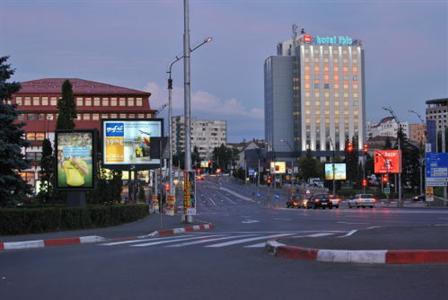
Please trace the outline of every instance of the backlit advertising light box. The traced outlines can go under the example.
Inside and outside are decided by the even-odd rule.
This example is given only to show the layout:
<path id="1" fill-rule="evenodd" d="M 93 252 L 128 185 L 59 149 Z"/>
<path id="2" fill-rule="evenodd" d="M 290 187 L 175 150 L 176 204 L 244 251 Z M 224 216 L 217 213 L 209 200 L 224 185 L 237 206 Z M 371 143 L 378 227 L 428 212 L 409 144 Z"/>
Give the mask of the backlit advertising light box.
<path id="1" fill-rule="evenodd" d="M 57 152 L 56 185 L 56 189 L 64 189 L 68 190 L 73 189 L 94 189 L 95 167 L 95 162 L 94 158 L 95 150 L 95 136 L 93 130 L 75 130 L 73 131 L 56 131 L 55 136 L 55 148 Z"/>
<path id="2" fill-rule="evenodd" d="M 334 163 L 335 168 L 334 171 L 334 180 L 346 180 L 346 164 L 344 163 Z M 325 163 L 325 180 L 333 180 L 333 164 L 331 163 Z"/>
<path id="3" fill-rule="evenodd" d="M 105 167 L 135 166 L 145 166 L 149 168 L 156 168 L 160 166 L 161 146 L 161 139 L 163 136 L 163 124 L 161 119 L 139 120 L 127 120 L 112 119 L 108 120 L 103 120 L 102 126 L 103 146 L 103 164 Z"/>
<path id="4" fill-rule="evenodd" d="M 277 161 L 275 162 L 271 162 L 270 165 L 270 169 L 272 174 L 285 174 L 286 172 L 286 164 L 285 162 Z"/>
<path id="5" fill-rule="evenodd" d="M 376 150 L 374 153 L 374 173 L 380 174 L 395 173 L 401 173 L 401 150 Z"/>

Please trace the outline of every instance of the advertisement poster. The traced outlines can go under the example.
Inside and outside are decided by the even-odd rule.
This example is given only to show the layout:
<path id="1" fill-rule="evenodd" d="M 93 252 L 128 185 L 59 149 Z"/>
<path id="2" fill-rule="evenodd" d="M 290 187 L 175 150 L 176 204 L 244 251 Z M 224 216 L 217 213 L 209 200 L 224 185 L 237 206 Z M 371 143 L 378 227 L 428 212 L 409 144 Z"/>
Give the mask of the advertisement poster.
<path id="1" fill-rule="evenodd" d="M 335 168 L 334 173 L 335 180 L 346 180 L 346 164 L 344 163 L 334 163 Z M 333 164 L 331 163 L 326 163 L 325 166 L 325 180 L 333 180 Z"/>
<path id="2" fill-rule="evenodd" d="M 374 172 L 379 174 L 396 173 L 401 173 L 401 150 L 376 150 L 374 153 Z"/>
<path id="3" fill-rule="evenodd" d="M 94 150 L 94 135 L 93 131 L 76 131 L 72 132 L 56 132 L 57 164 L 57 188 L 66 189 L 88 189 L 94 187 L 94 162 L 93 158 Z"/>
<path id="4" fill-rule="evenodd" d="M 187 179 L 184 182 L 184 207 L 186 211 L 186 215 L 196 215 L 196 184 L 195 180 L 196 176 L 194 171 L 189 171 L 191 172 L 185 172 L 183 177 Z"/>
<path id="5" fill-rule="evenodd" d="M 163 131 L 162 124 L 162 120 L 156 119 L 151 120 L 103 120 L 103 144 L 104 166 L 117 165 L 153 165 L 158 166 L 160 163 L 160 141 Z"/>
<path id="6" fill-rule="evenodd" d="M 278 161 L 276 162 L 271 162 L 270 165 L 270 170 L 271 174 L 285 174 L 286 172 L 286 164 L 287 163 Z"/>

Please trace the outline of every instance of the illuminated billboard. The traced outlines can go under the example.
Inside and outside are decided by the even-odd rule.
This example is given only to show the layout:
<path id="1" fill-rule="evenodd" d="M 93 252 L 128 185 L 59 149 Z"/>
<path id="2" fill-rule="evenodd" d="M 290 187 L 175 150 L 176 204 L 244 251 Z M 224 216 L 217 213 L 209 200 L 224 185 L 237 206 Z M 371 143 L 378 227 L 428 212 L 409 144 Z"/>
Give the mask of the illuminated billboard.
<path id="1" fill-rule="evenodd" d="M 331 163 L 325 163 L 325 180 L 333 180 L 333 171 L 334 173 L 334 180 L 346 180 L 346 164 L 344 163 L 334 163 L 334 172 L 333 169 L 333 164 Z"/>
<path id="2" fill-rule="evenodd" d="M 271 174 L 285 174 L 286 172 L 286 164 L 287 163 L 278 161 L 276 162 L 271 162 L 270 165 L 270 170 Z"/>
<path id="3" fill-rule="evenodd" d="M 55 147 L 57 154 L 56 183 L 56 188 L 61 189 L 90 189 L 94 188 L 95 172 L 95 144 L 94 131 L 82 130 L 77 130 L 73 131 L 56 131 L 55 136 Z"/>
<path id="4" fill-rule="evenodd" d="M 374 153 L 374 173 L 384 174 L 391 173 L 401 173 L 401 150 L 376 150 Z"/>
<path id="5" fill-rule="evenodd" d="M 163 124 L 161 119 L 135 120 L 127 120 L 112 119 L 108 120 L 103 120 L 102 126 L 103 156 L 103 165 L 110 168 L 124 166 L 145 166 L 149 168 L 156 168 L 160 166 L 161 146 L 161 139 L 163 136 Z"/>

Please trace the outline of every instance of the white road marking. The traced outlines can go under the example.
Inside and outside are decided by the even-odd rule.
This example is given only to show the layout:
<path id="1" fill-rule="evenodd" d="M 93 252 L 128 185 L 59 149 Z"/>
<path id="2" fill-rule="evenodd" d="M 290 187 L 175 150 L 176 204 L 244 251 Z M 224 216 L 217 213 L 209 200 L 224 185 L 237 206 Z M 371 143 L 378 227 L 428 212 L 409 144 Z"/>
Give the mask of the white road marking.
<path id="1" fill-rule="evenodd" d="M 131 247 L 145 247 L 163 244 L 169 243 L 173 243 L 178 241 L 182 239 L 169 239 L 171 240 L 166 240 L 154 242 L 139 244 L 131 245 Z M 184 240 L 182 241 L 192 240 L 203 239 L 207 237 L 208 236 L 201 236 L 199 237 L 187 237 L 181 240 Z M 209 235 L 208 237 L 219 236 L 217 235 Z"/>
<path id="2" fill-rule="evenodd" d="M 227 237 L 222 237 L 209 239 L 199 240 L 200 241 L 187 242 L 173 245 L 165 246 L 166 247 L 180 247 L 194 245 L 206 243 L 216 241 L 230 239 L 238 238 L 235 236 L 225 236 Z M 241 236 L 238 237 L 245 237 L 250 236 L 252 235 L 245 235 Z"/>
<path id="3" fill-rule="evenodd" d="M 335 234 L 333 233 L 323 232 L 325 233 L 321 233 L 311 234 L 304 237 L 320 237 L 327 236 Z"/>
<path id="4" fill-rule="evenodd" d="M 210 198 L 207 199 L 215 206 L 217 206 L 215 202 Z"/>
<path id="5" fill-rule="evenodd" d="M 359 230 L 352 230 L 346 234 L 342 236 L 337 237 L 339 238 L 343 238 L 348 237 L 352 235 L 358 231 Z"/>
<path id="6" fill-rule="evenodd" d="M 238 239 L 240 240 L 225 242 L 211 245 L 205 246 L 207 247 L 216 248 L 220 247 L 224 247 L 238 244 L 245 243 L 258 240 L 274 238 L 282 237 L 291 235 L 293 234 L 289 233 L 287 234 L 280 234 L 272 235 L 257 237 L 242 239 Z"/>
<path id="7" fill-rule="evenodd" d="M 250 220 L 245 220 L 240 223 L 247 224 L 257 223 L 261 221 L 256 220 L 253 220 L 249 219 Z"/>
<path id="8" fill-rule="evenodd" d="M 185 234 L 184 236 L 172 237 L 166 237 L 154 238 L 138 239 L 123 241 L 100 244 L 102 246 L 112 246 L 119 245 L 136 243 L 141 242 L 153 241 L 171 239 L 182 239 L 186 237 Z"/>
<path id="9" fill-rule="evenodd" d="M 365 229 L 369 230 L 376 229 L 383 227 L 381 226 L 371 226 Z"/>
<path id="10" fill-rule="evenodd" d="M 339 221 L 335 223 L 341 224 L 354 225 L 358 225 L 369 224 L 365 222 L 351 222 Z"/>

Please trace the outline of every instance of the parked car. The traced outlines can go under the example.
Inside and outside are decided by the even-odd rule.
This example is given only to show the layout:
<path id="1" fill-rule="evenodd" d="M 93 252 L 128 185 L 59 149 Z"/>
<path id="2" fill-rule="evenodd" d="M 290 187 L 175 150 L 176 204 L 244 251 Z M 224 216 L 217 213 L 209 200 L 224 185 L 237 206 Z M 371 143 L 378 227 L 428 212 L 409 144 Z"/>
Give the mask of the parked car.
<path id="1" fill-rule="evenodd" d="M 369 207 L 373 208 L 375 206 L 376 202 L 376 200 L 372 194 L 356 194 L 354 198 L 349 200 L 348 203 L 349 208 L 355 207 L 359 208 L 360 207 Z"/>
<path id="2" fill-rule="evenodd" d="M 322 208 L 324 209 L 328 207 L 330 209 L 332 209 L 333 205 L 332 202 L 331 202 L 328 194 L 315 194 L 308 200 L 304 206 L 306 208 L 314 208 L 312 209 Z"/>
<path id="3" fill-rule="evenodd" d="M 414 202 L 415 201 L 426 201 L 426 198 L 425 194 L 420 194 L 422 195 L 418 195 L 412 198 Z"/>
<path id="4" fill-rule="evenodd" d="M 333 207 L 338 208 L 339 208 L 340 202 L 341 204 L 342 198 L 340 196 L 336 195 L 331 195 L 330 193 L 329 197 Z"/>

